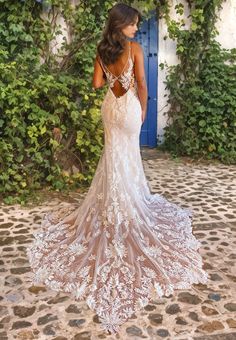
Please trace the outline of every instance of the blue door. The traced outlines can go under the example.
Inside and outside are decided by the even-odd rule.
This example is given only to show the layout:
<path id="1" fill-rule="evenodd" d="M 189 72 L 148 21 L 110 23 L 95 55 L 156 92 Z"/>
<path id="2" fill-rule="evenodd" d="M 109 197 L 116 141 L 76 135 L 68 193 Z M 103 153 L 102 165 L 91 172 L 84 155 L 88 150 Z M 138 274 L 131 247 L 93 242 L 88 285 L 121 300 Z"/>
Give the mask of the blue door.
<path id="1" fill-rule="evenodd" d="M 143 49 L 144 53 L 144 58 L 146 78 L 148 89 L 148 100 L 147 113 L 146 118 L 141 130 L 140 139 L 140 145 L 144 146 L 155 147 L 157 144 L 157 87 L 158 65 L 157 53 L 158 47 L 157 24 L 157 20 L 155 14 L 151 18 L 143 22 L 134 40 L 140 43 Z"/>

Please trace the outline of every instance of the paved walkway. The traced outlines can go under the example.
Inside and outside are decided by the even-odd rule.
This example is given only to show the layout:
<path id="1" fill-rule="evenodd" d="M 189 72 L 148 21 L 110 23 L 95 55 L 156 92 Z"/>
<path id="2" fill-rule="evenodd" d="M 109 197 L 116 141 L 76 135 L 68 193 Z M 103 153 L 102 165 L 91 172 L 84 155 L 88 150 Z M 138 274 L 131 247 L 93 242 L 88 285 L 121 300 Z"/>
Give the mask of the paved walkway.
<path id="1" fill-rule="evenodd" d="M 30 274 L 30 270 L 25 251 L 25 246 L 32 241 L 32 232 L 38 228 L 42 214 L 62 201 L 72 201 L 83 196 L 77 193 L 71 194 L 69 199 L 66 195 L 47 195 L 45 203 L 34 206 L 25 207 L 0 205 L 0 247 L 1 251 L 0 270 L 0 340 L 27 339 L 79 340 L 116 339 L 160 339 L 187 340 L 191 339 L 202 340 L 236 340 L 236 185 L 236 167 L 223 165 L 219 163 L 199 162 L 194 162 L 186 158 L 176 161 L 170 159 L 169 155 L 155 150 L 142 150 L 145 170 L 152 191 L 162 194 L 170 200 L 185 207 L 193 208 L 193 232 L 203 245 L 200 251 L 204 260 L 204 267 L 210 275 L 210 280 L 207 285 L 199 284 L 188 290 L 178 290 L 174 295 L 151 302 L 145 309 L 123 325 L 119 335 L 108 335 L 100 329 L 97 317 L 90 310 L 85 303 L 73 301 L 68 294 L 50 291 L 42 286 L 31 286 L 28 279 Z"/>

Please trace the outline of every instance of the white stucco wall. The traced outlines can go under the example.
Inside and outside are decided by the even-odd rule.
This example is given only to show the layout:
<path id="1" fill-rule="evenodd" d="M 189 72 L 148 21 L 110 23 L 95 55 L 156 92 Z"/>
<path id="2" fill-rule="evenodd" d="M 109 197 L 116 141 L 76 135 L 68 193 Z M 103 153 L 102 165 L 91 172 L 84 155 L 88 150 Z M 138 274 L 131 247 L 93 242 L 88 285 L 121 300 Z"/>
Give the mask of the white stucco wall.
<path id="1" fill-rule="evenodd" d="M 222 9 L 219 13 L 219 18 L 216 26 L 219 33 L 217 40 L 221 43 L 222 47 L 227 48 L 231 48 L 236 47 L 236 0 L 227 0 L 222 4 Z M 164 82 L 166 78 L 166 70 L 161 70 L 159 66 L 158 71 L 158 91 L 157 112 L 158 110 L 157 119 L 157 132 L 158 144 L 162 143 L 164 138 L 164 128 L 167 124 L 167 115 L 163 114 L 168 110 L 167 97 L 164 97 L 164 95 L 169 93 L 165 90 L 165 86 Z M 178 60 L 176 56 L 176 43 L 172 40 L 168 38 L 165 41 L 164 38 L 167 34 L 167 27 L 163 18 L 159 22 L 159 27 L 158 31 L 159 35 L 158 50 L 158 64 L 167 62 L 168 65 L 172 65 L 178 63 Z M 178 18 L 175 12 L 174 7 L 180 1 L 173 0 L 171 8 L 171 17 L 174 19 Z M 185 7 L 185 16 L 186 18 L 189 12 L 188 7 L 186 1 L 181 1 Z M 188 22 L 186 22 L 186 27 L 188 26 Z"/>

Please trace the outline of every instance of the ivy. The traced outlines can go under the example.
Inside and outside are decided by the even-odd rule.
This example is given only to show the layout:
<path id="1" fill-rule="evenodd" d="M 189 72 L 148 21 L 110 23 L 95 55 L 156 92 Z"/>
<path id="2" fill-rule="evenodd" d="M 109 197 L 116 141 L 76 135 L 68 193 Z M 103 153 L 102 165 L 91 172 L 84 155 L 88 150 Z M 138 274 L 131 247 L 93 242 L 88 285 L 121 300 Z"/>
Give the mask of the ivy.
<path id="1" fill-rule="evenodd" d="M 166 87 L 169 91 L 168 101 L 169 105 L 168 116 L 168 125 L 164 128 L 165 132 L 164 144 L 160 147 L 169 151 L 175 156 L 187 155 L 196 158 L 216 159 L 228 164 L 235 164 L 236 160 L 236 57 L 236 48 L 229 50 L 222 48 L 216 39 L 218 33 L 215 27 L 217 16 L 223 2 L 222 0 L 207 1 L 203 0 L 189 1 L 191 25 L 189 29 L 185 28 L 184 19 L 170 20 L 168 6 L 165 6 L 165 17 L 168 27 L 169 36 L 176 41 L 177 46 L 176 50 L 179 61 L 177 65 L 168 66 L 166 63 L 159 66 L 167 68 Z M 177 4 L 175 10 L 180 16 L 184 13 L 182 4 Z"/>
<path id="2" fill-rule="evenodd" d="M 1 7 L 0 20 L 0 174 L 0 194 L 6 203 L 25 203 L 37 189 L 44 187 L 60 191 L 89 185 L 93 177 L 103 144 L 103 133 L 100 110 L 106 88 L 92 92 L 91 87 L 93 71 L 93 64 L 97 43 L 101 37 L 101 33 L 109 10 L 117 1 L 107 0 L 102 4 L 97 0 L 82 0 L 76 5 L 69 0 L 30 0 L 12 1 L 0 0 Z M 139 1 L 145 16 L 153 6 L 153 2 L 149 1 Z M 64 35 L 63 28 L 60 23 L 61 19 L 65 22 L 67 34 Z M 58 134 L 57 127 L 63 132 Z"/>
<path id="3" fill-rule="evenodd" d="M 91 1 L 89 6 L 82 2 L 80 6 L 71 7 L 70 1 L 52 1 L 46 12 L 42 2 L 30 1 L 1 1 L 0 26 L 0 39 L 1 43 L 0 56 L 0 108 L 1 112 L 0 125 L 0 193 L 6 203 L 25 203 L 34 191 L 46 185 L 55 190 L 62 190 L 89 184 L 92 178 L 103 144 L 103 134 L 100 113 L 100 108 L 104 91 L 91 92 L 91 84 L 96 43 L 102 28 L 102 22 L 98 19 L 106 13 L 113 1 L 107 1 L 102 11 L 97 1 Z M 56 19 L 62 15 L 67 24 L 71 40 L 65 38 L 60 49 L 52 50 L 61 34 L 62 28 Z M 55 127 L 61 128 L 62 134 L 59 138 L 52 132 Z"/>

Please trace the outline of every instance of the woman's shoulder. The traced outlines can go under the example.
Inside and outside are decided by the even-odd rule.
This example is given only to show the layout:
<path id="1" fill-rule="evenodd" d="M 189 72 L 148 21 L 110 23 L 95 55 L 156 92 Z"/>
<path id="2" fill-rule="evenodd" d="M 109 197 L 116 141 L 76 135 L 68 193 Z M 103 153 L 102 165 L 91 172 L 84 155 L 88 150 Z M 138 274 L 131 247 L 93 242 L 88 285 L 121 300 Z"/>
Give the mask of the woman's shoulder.
<path id="1" fill-rule="evenodd" d="M 142 48 L 141 44 L 136 41 L 131 41 L 132 51 L 136 54 L 143 53 L 143 48 Z"/>

